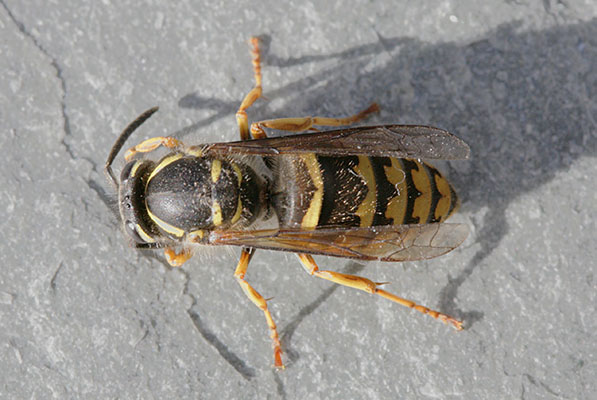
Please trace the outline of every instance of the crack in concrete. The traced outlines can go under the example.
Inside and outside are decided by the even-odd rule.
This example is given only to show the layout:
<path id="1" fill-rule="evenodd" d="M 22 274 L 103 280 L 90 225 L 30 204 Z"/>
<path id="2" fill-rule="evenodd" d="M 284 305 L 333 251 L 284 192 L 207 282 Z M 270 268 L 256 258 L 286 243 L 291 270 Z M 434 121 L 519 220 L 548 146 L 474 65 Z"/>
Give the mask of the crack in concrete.
<path id="1" fill-rule="evenodd" d="M 536 378 L 531 375 L 525 372 L 522 376 L 526 378 L 532 385 L 538 388 L 542 388 L 550 394 L 558 398 L 562 398 L 567 399 L 570 398 L 562 394 L 558 393 L 552 389 L 546 384 L 541 381 L 537 380 Z"/>
<path id="2" fill-rule="evenodd" d="M 50 280 L 49 285 L 51 290 L 54 292 L 56 291 L 56 281 L 59 274 L 63 266 L 63 262 L 61 261 L 58 266 Z"/>
<path id="3" fill-rule="evenodd" d="M 63 75 L 63 71 L 57 60 L 37 39 L 26 27 L 23 22 L 17 19 L 4 0 L 0 0 L 0 4 L 5 10 L 9 17 L 19 30 L 26 38 L 30 39 L 33 44 L 44 56 L 50 60 L 50 64 L 55 71 L 55 74 L 60 83 L 62 93 L 60 101 L 61 107 L 61 112 L 63 120 L 63 127 L 66 137 L 71 136 L 71 130 L 70 121 L 66 109 L 66 100 L 67 88 L 66 81 Z M 76 159 L 75 155 L 71 148 L 63 138 L 61 142 L 65 148 L 66 151 L 72 159 Z"/>

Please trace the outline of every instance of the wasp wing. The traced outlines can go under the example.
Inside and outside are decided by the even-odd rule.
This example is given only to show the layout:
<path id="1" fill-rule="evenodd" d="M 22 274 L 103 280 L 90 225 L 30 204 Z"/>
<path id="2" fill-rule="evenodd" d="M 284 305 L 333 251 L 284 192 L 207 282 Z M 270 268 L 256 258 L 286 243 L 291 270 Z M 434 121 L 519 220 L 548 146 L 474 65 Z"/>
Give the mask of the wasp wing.
<path id="1" fill-rule="evenodd" d="M 206 151 L 224 154 L 232 153 L 265 155 L 313 153 L 331 156 L 361 155 L 381 157 L 435 159 L 455 160 L 468 158 L 470 150 L 465 142 L 444 130 L 427 126 L 409 125 L 380 125 L 327 131 L 234 142 L 218 143 L 207 145 Z"/>
<path id="2" fill-rule="evenodd" d="M 433 258 L 449 252 L 460 245 L 468 235 L 467 225 L 459 224 L 434 223 L 421 225 L 405 225 L 346 228 L 328 228 L 309 231 L 288 229 L 278 230 L 231 231 L 211 232 L 209 242 L 215 245 L 236 245 L 264 249 L 276 250 L 325 255 L 366 260 L 377 260 L 393 262 L 419 260 Z"/>

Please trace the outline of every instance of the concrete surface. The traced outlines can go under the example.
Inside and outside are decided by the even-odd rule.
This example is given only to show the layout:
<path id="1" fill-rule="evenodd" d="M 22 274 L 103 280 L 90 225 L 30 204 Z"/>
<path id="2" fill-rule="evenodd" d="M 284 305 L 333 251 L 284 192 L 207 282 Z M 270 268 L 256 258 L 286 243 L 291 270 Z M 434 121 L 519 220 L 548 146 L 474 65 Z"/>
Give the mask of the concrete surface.
<path id="1" fill-rule="evenodd" d="M 275 1 L 182 2 L 88 1 L 1 1 L 0 6 L 0 239 L 0 399 L 151 399 L 231 398 L 332 399 L 594 399 L 597 391 L 596 241 L 597 201 L 597 3 L 588 1 L 301 1 L 288 5 Z M 318 258 L 325 268 L 357 272 L 378 281 L 393 281 L 388 289 L 465 320 L 468 329 L 459 333 L 440 323 L 395 304 L 309 277 L 292 255 L 261 251 L 255 257 L 247 278 L 267 297 L 283 337 L 287 370 L 274 371 L 264 318 L 245 298 L 232 276 L 239 250 L 209 251 L 178 270 L 169 268 L 159 253 L 130 250 L 120 231 L 113 192 L 101 170 L 117 133 L 142 111 L 157 104 L 162 108 L 131 140 L 170 133 L 191 143 L 237 139 L 234 111 L 253 83 L 247 40 L 252 35 L 264 36 L 264 91 L 267 98 L 249 111 L 252 119 L 308 115 L 342 116 L 355 112 L 376 99 L 384 109 L 368 123 L 420 123 L 446 128 L 471 144 L 472 160 L 441 164 L 464 200 L 459 217 L 472 231 L 465 244 L 447 256 L 424 262 L 387 265 Z"/>

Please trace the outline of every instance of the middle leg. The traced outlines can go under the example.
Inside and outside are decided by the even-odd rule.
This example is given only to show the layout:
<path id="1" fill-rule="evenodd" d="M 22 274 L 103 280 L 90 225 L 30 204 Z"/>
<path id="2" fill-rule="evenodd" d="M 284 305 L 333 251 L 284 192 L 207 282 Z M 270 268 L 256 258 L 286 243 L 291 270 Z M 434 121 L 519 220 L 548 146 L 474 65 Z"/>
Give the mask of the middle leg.
<path id="1" fill-rule="evenodd" d="M 252 47 L 251 53 L 254 72 L 255 86 L 244 98 L 236 114 L 237 124 L 239 128 L 241 140 L 248 140 L 250 136 L 248 121 L 248 117 L 246 111 L 254 102 L 262 96 L 262 86 L 261 63 L 259 44 L 259 38 L 254 37 L 249 40 Z"/>
<path id="2" fill-rule="evenodd" d="M 311 117 L 281 118 L 261 121 L 251 124 L 251 133 L 254 138 L 266 137 L 264 128 L 268 128 L 273 129 L 294 132 L 301 132 L 309 130 L 318 130 L 312 126 L 339 126 L 350 125 L 359 121 L 365 118 L 372 113 L 379 112 L 379 105 L 373 102 L 368 108 L 354 115 L 343 118 Z"/>
<path id="3" fill-rule="evenodd" d="M 267 300 L 248 283 L 244 278 L 250 261 L 254 253 L 254 249 L 250 248 L 243 248 L 239 262 L 234 275 L 246 295 L 257 307 L 263 311 L 270 331 L 270 336 L 273 342 L 274 352 L 274 365 L 279 368 L 285 368 L 281 358 L 282 352 L 276 325 L 267 306 Z"/>

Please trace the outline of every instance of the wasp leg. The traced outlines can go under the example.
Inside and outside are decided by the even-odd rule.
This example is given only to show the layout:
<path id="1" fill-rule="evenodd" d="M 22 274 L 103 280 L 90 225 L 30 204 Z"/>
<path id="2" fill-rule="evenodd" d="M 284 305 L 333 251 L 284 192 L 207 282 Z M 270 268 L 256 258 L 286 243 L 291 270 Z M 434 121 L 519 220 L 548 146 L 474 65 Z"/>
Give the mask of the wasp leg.
<path id="1" fill-rule="evenodd" d="M 150 152 L 156 149 L 161 146 L 166 147 L 170 149 L 183 146 L 182 142 L 172 137 L 155 137 L 146 140 L 135 146 L 127 150 L 125 154 L 125 159 L 127 162 L 138 153 L 145 153 Z"/>
<path id="2" fill-rule="evenodd" d="M 246 110 L 262 95 L 262 86 L 261 63 L 259 44 L 259 38 L 253 37 L 249 40 L 252 47 L 251 51 L 254 74 L 255 84 L 254 88 L 245 96 L 236 114 L 237 123 L 239 128 L 241 140 L 248 140 L 250 136 L 248 121 Z"/>
<path id="3" fill-rule="evenodd" d="M 179 267 L 191 258 L 193 254 L 190 250 L 184 250 L 179 253 L 177 253 L 174 249 L 170 248 L 164 248 L 164 254 L 169 264 L 173 267 Z"/>
<path id="4" fill-rule="evenodd" d="M 261 294 L 256 291 L 244 278 L 250 261 L 254 253 L 254 248 L 243 248 L 239 262 L 234 274 L 235 277 L 246 295 L 257 307 L 263 311 L 270 331 L 270 336 L 273 342 L 275 367 L 284 368 L 284 365 L 281 358 L 282 352 L 276 325 L 267 306 L 267 300 L 263 298 Z"/>
<path id="5" fill-rule="evenodd" d="M 256 138 L 266 136 L 264 128 L 295 132 L 301 132 L 309 130 L 317 130 L 313 125 L 326 126 L 341 126 L 353 124 L 367 117 L 368 115 L 379 111 L 379 107 L 377 103 L 372 103 L 368 108 L 354 115 L 348 117 L 342 118 L 312 117 L 288 118 L 273 119 L 261 121 L 251 124 L 251 135 Z"/>
<path id="6" fill-rule="evenodd" d="M 274 365 L 279 368 L 285 368 L 281 358 L 282 354 L 281 346 L 276 325 L 267 306 L 267 300 L 248 283 L 244 278 L 250 261 L 255 251 L 253 248 L 243 248 L 239 262 L 235 271 L 234 276 L 246 295 L 257 307 L 263 311 L 270 331 L 270 336 L 273 342 L 274 352 Z M 249 40 L 252 48 L 251 52 L 255 83 L 254 87 L 244 98 L 236 114 L 237 124 L 239 129 L 241 141 L 250 139 L 250 132 L 246 110 L 258 99 L 262 96 L 262 86 L 261 63 L 259 44 L 259 38 L 253 37 Z M 253 138 L 258 138 L 266 136 L 257 136 L 253 135 Z"/>
<path id="7" fill-rule="evenodd" d="M 458 330 L 462 330 L 462 322 L 455 319 L 447 315 L 415 303 L 415 302 L 402 298 L 378 288 L 382 283 L 377 283 L 365 278 L 359 276 L 346 274 L 330 271 L 320 271 L 311 255 L 305 254 L 297 254 L 303 266 L 309 274 L 321 278 L 331 281 L 338 284 L 358 289 L 372 294 L 376 294 L 409 308 L 412 308 L 421 313 L 426 314 L 456 328 Z"/>

